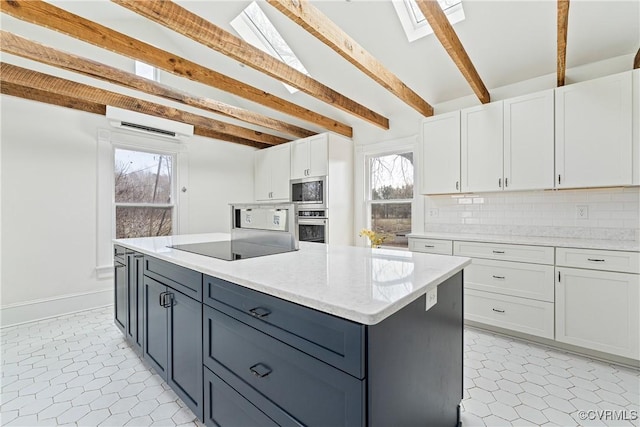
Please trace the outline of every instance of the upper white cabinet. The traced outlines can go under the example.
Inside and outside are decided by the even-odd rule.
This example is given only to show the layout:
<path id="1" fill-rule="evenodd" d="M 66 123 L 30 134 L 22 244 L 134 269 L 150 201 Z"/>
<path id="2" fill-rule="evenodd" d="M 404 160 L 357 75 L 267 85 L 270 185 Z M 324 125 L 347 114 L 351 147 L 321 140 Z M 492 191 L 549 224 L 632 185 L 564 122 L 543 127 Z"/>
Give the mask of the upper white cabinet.
<path id="1" fill-rule="evenodd" d="M 422 147 L 423 169 L 422 192 L 426 194 L 445 194 L 461 192 L 460 181 L 460 111 L 455 112 L 434 116 L 424 120 L 422 126 Z"/>
<path id="2" fill-rule="evenodd" d="M 461 110 L 461 187 L 463 192 L 500 191 L 503 186 L 503 104 L 502 101 Z"/>
<path id="3" fill-rule="evenodd" d="M 316 135 L 292 142 L 291 145 L 291 179 L 296 179 L 308 177 L 325 176 L 328 172 L 328 134 L 322 134 Z"/>
<path id="4" fill-rule="evenodd" d="M 503 190 L 523 190 L 546 189 L 554 187 L 554 90 L 540 92 L 510 99 L 504 101 L 504 171 Z"/>
<path id="5" fill-rule="evenodd" d="M 557 188 L 596 187 L 632 184 L 632 72 L 627 72 L 580 83 L 573 84 L 556 89 L 556 124 L 555 128 L 556 136 L 555 164 L 556 170 L 555 183 Z"/>
<path id="6" fill-rule="evenodd" d="M 255 171 L 254 183 L 255 199 L 258 201 L 288 201 L 290 198 L 290 159 L 291 153 L 289 144 L 282 144 L 280 145 L 257 151 L 255 153 L 254 171 Z"/>

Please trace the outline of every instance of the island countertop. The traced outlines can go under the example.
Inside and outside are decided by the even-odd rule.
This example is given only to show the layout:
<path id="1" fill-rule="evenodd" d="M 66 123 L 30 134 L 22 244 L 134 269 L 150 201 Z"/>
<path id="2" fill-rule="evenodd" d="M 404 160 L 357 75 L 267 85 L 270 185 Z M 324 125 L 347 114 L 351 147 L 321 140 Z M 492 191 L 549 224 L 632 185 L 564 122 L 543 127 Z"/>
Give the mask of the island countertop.
<path id="1" fill-rule="evenodd" d="M 224 233 L 187 235 L 124 239 L 115 239 L 114 243 L 138 252 L 292 302 L 366 325 L 372 325 L 380 322 L 459 272 L 471 262 L 469 258 L 426 254 L 399 250 L 328 245 L 315 243 L 300 242 L 300 250 L 292 252 L 234 261 L 226 261 L 170 248 L 171 245 L 229 240 L 229 235 Z"/>

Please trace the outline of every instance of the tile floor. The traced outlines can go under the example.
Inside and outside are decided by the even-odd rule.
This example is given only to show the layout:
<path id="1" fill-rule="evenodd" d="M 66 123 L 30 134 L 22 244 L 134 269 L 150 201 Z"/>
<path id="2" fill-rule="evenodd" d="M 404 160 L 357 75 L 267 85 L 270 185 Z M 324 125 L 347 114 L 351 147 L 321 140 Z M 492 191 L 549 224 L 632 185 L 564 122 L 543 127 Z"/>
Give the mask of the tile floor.
<path id="1" fill-rule="evenodd" d="M 0 331 L 1 356 L 0 425 L 150 426 L 202 426 L 193 414 L 169 388 L 128 346 L 112 321 L 112 308 L 107 307 L 29 324 L 6 328 Z M 627 426 L 640 425 L 639 420 L 629 421 L 640 409 L 640 372 L 474 329 L 465 330 L 465 386 L 462 418 L 464 427 L 481 426 Z M 580 420 L 580 411 L 590 411 L 586 420 Z M 629 419 L 612 421 L 613 415 Z"/>

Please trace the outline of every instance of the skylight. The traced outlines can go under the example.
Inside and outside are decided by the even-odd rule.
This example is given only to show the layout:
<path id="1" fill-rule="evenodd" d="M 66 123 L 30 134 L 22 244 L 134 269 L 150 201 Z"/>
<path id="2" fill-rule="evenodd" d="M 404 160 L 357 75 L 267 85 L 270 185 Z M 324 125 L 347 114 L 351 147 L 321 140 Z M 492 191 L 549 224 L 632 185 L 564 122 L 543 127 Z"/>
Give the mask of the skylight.
<path id="1" fill-rule="evenodd" d="M 149 80 L 158 81 L 158 76 L 157 69 L 154 67 L 145 63 L 135 60 L 135 73 L 137 76 L 149 79 Z"/>
<path id="2" fill-rule="evenodd" d="M 409 42 L 412 42 L 418 39 L 434 33 L 421 11 L 415 0 L 393 0 L 392 3 L 400 20 Z M 464 11 L 462 5 L 462 0 L 437 0 L 452 25 L 465 19 Z"/>
<path id="3" fill-rule="evenodd" d="M 254 1 L 237 16 L 230 24 L 235 30 L 245 41 L 267 53 L 286 64 L 309 76 L 309 73 L 277 30 L 255 1 Z M 291 86 L 285 84 L 285 87 L 292 93 L 299 91 Z"/>

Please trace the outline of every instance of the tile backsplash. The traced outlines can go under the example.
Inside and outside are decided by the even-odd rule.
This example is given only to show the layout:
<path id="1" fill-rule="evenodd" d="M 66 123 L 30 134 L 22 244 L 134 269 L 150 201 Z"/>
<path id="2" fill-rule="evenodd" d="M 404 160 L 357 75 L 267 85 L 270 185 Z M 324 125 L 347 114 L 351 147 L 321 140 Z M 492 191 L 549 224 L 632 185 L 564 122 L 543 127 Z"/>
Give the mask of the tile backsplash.
<path id="1" fill-rule="evenodd" d="M 459 195 L 425 196 L 425 232 L 434 232 L 536 236 L 615 240 L 640 240 L 640 188 L 636 187 L 621 188 L 488 193 Z"/>

